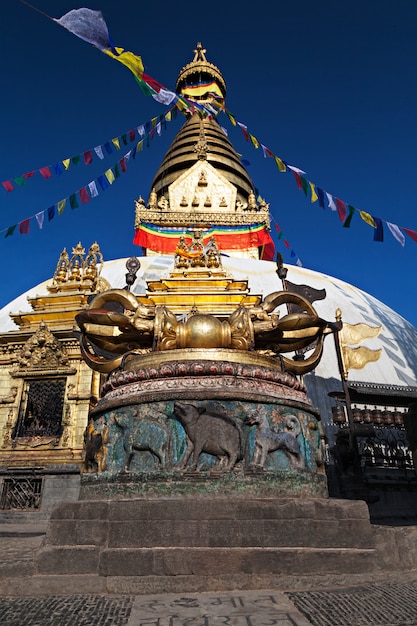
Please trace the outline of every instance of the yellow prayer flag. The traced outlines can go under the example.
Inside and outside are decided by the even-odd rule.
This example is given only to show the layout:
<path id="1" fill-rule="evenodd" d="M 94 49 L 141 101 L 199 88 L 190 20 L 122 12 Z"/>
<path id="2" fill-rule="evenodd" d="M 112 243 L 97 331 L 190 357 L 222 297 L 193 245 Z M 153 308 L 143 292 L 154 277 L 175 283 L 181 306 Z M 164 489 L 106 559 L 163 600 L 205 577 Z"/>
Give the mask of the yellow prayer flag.
<path id="1" fill-rule="evenodd" d="M 358 345 L 367 339 L 377 337 L 381 331 L 382 326 L 372 327 L 363 323 L 352 325 L 343 322 L 343 326 L 339 334 L 340 340 L 342 346 L 353 345 Z"/>
<path id="2" fill-rule="evenodd" d="M 120 151 L 120 145 L 119 140 L 118 138 L 114 138 L 113 140 L 112 138 L 112 142 L 118 151 L 119 149 Z"/>
<path id="3" fill-rule="evenodd" d="M 141 57 L 136 55 L 129 51 L 125 51 L 123 48 L 117 47 L 115 49 L 118 54 L 114 54 L 111 50 L 107 49 L 102 49 L 102 53 L 103 52 L 112 58 L 118 61 L 127 67 L 137 78 L 141 79 L 144 71 L 144 68 Z"/>
<path id="4" fill-rule="evenodd" d="M 235 126 L 237 125 L 236 121 L 233 115 L 230 113 L 226 111 L 228 117 L 232 124 Z"/>
<path id="5" fill-rule="evenodd" d="M 157 123 L 158 119 L 159 118 L 155 117 L 151 119 L 151 124 L 152 128 L 155 128 Z"/>
<path id="6" fill-rule="evenodd" d="M 143 147 L 143 140 L 140 140 L 137 145 L 136 147 L 136 151 L 142 151 Z"/>
<path id="7" fill-rule="evenodd" d="M 168 111 L 165 115 L 165 120 L 167 121 L 171 121 L 172 117 L 171 111 Z"/>
<path id="8" fill-rule="evenodd" d="M 373 350 L 362 346 L 357 348 L 343 347 L 341 348 L 345 371 L 347 372 L 351 369 L 363 369 L 368 363 L 377 361 L 380 357 L 383 349 Z"/>
<path id="9" fill-rule="evenodd" d="M 259 143 L 257 139 L 253 135 L 249 134 L 249 136 L 251 140 L 252 143 L 256 149 L 259 148 Z"/>
<path id="10" fill-rule="evenodd" d="M 64 166 L 65 170 L 68 170 L 70 166 L 71 160 L 70 158 L 63 160 L 62 162 Z"/>
<path id="11" fill-rule="evenodd" d="M 311 190 L 311 202 L 313 203 L 318 200 L 318 196 L 315 190 L 315 184 L 309 181 L 309 183 Z"/>
<path id="12" fill-rule="evenodd" d="M 363 211 L 359 211 L 361 217 L 363 221 L 364 221 L 369 225 L 374 228 L 376 228 L 376 225 L 374 220 L 371 215 Z"/>
<path id="13" fill-rule="evenodd" d="M 114 182 L 115 178 L 113 171 L 110 169 L 108 169 L 108 170 L 104 172 L 104 174 L 106 177 L 109 183 L 111 184 Z"/>
<path id="14" fill-rule="evenodd" d="M 63 199 L 57 203 L 57 211 L 60 216 L 64 211 L 66 203 L 66 199 Z"/>
<path id="15" fill-rule="evenodd" d="M 280 172 L 286 172 L 286 167 L 284 163 L 279 157 L 275 156 L 274 157 L 275 161 Z"/>

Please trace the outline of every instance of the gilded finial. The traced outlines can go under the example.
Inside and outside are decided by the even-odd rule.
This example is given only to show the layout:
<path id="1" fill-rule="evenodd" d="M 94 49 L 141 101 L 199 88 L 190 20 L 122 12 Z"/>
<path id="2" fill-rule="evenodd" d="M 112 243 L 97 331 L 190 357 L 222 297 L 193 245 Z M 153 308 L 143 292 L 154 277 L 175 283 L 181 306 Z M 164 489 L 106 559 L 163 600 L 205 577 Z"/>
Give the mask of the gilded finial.
<path id="1" fill-rule="evenodd" d="M 195 55 L 193 61 L 194 62 L 201 61 L 206 62 L 206 56 L 205 58 L 206 49 L 203 49 L 201 42 L 198 42 L 195 50 L 194 51 Z"/>

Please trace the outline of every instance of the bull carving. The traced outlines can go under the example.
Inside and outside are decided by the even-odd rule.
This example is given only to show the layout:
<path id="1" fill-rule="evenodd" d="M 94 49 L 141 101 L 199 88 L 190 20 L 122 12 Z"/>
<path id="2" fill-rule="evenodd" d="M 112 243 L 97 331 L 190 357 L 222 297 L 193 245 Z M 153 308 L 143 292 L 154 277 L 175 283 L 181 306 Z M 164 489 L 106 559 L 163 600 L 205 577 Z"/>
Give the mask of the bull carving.
<path id="1" fill-rule="evenodd" d="M 197 407 L 192 404 L 179 402 L 174 402 L 174 414 L 185 430 L 187 438 L 187 447 L 183 458 L 177 468 L 182 469 L 186 468 L 192 454 L 194 458 L 188 469 L 196 472 L 200 454 L 204 452 L 217 457 L 215 469 L 231 471 L 236 464 L 241 458 L 240 432 L 232 420 L 227 417 L 210 413 L 203 407 Z"/>

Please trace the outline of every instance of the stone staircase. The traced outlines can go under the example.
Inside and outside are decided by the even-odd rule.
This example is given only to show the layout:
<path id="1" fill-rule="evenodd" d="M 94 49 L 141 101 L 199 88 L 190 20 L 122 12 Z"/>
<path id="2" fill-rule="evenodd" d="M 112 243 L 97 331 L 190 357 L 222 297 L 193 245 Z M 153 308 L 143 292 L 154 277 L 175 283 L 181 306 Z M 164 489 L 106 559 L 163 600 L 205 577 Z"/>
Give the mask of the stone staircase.
<path id="1" fill-rule="evenodd" d="M 375 540 L 366 503 L 359 501 L 298 498 L 203 498 L 188 499 L 174 498 L 81 501 L 61 504 L 52 513 L 44 544 L 36 556 L 35 573 L 45 581 L 49 576 L 68 581 L 75 576 L 96 590 L 97 586 L 119 593 L 159 593 L 165 591 L 187 591 L 223 589 L 265 588 L 275 584 L 284 577 L 306 577 L 335 576 L 370 573 L 375 567 Z"/>

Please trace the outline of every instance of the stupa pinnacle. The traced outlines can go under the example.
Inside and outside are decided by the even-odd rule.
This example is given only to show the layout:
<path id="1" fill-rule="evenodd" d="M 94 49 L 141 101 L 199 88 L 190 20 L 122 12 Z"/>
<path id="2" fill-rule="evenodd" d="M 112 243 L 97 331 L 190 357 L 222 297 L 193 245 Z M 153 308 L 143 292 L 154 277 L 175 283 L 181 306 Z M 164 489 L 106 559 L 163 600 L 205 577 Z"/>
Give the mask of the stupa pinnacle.
<path id="1" fill-rule="evenodd" d="M 197 228 L 205 242 L 214 235 L 220 250 L 232 256 L 244 256 L 252 258 L 268 258 L 263 254 L 267 245 L 273 253 L 273 244 L 269 231 L 270 225 L 269 206 L 264 200 L 256 198 L 253 184 L 236 151 L 213 114 L 202 113 L 201 104 L 216 103 L 217 110 L 221 110 L 226 93 L 226 85 L 220 70 L 206 59 L 206 50 L 198 42 L 192 61 L 181 69 L 176 84 L 176 91 L 197 106 L 174 139 L 153 179 L 147 204 L 141 197 L 136 202 L 135 243 L 143 247 L 147 254 L 173 254 L 180 235 L 191 241 L 192 234 Z"/>

